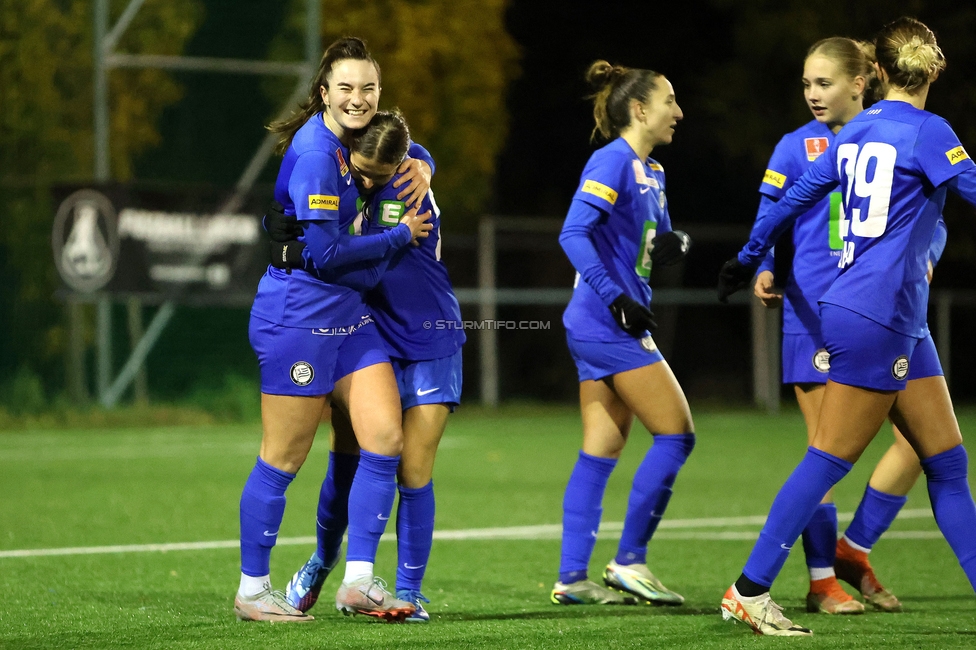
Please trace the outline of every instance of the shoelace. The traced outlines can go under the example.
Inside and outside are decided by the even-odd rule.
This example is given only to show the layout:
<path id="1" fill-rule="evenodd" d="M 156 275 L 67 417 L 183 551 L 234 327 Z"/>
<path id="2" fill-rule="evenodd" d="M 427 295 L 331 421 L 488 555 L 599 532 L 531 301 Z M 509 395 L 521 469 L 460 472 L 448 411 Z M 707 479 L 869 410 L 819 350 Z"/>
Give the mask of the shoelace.
<path id="1" fill-rule="evenodd" d="M 374 576 L 372 584 L 363 593 L 369 598 L 379 603 L 385 602 L 386 596 L 391 596 L 391 595 L 387 588 L 387 582 L 378 576 Z M 373 588 L 377 588 L 380 592 L 379 598 L 374 598 L 371 594 Z"/>
<path id="2" fill-rule="evenodd" d="M 292 613 L 296 611 L 287 601 L 283 592 L 279 591 L 272 591 L 269 596 L 273 604 L 286 613 Z"/>
<path id="3" fill-rule="evenodd" d="M 763 605 L 763 616 L 762 623 L 769 623 L 781 629 L 787 629 L 792 626 L 792 622 L 782 614 L 783 607 L 777 604 L 768 597 L 766 601 Z"/>
<path id="4" fill-rule="evenodd" d="M 430 600 L 423 595 L 420 591 L 414 590 L 407 590 L 397 594 L 398 599 L 415 604 L 419 601 L 430 604 Z"/>

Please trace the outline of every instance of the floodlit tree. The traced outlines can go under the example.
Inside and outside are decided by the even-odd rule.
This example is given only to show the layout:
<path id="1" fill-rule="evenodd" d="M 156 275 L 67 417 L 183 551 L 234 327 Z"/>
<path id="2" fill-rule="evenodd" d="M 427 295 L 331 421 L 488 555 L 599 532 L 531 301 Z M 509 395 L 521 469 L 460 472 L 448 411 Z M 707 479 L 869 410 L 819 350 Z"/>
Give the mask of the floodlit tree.
<path id="1" fill-rule="evenodd" d="M 454 0 L 375 0 L 322 0 L 322 45 L 349 34 L 363 38 L 382 69 L 382 108 L 400 107 L 410 125 L 413 139 L 430 150 L 438 166 L 434 187 L 439 205 L 452 212 L 452 218 L 473 217 L 486 208 L 493 185 L 496 159 L 503 146 L 509 126 L 505 102 L 509 82 L 518 74 L 518 48 L 503 24 L 507 0 L 481 0 L 477 2 L 458 2 Z M 272 46 L 273 58 L 300 60 L 305 0 L 293 0 L 283 33 Z M 290 94 L 285 85 L 273 84 L 275 96 L 283 98 Z"/>

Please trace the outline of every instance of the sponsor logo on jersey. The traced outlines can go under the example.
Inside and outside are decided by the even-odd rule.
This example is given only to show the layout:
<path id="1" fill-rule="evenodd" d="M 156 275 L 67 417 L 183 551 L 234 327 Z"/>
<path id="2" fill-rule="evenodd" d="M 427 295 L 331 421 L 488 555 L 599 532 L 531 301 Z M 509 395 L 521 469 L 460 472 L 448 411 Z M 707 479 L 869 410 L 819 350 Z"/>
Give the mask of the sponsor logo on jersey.
<path id="1" fill-rule="evenodd" d="M 344 159 L 344 157 L 340 148 L 337 148 L 335 151 L 339 166 L 340 175 L 345 176 L 349 171 L 348 165 Z"/>
<path id="2" fill-rule="evenodd" d="M 632 163 L 635 175 L 635 181 L 639 187 L 640 194 L 644 194 L 648 192 L 650 188 L 659 189 L 659 184 L 657 179 L 647 176 L 644 166 L 639 160 L 633 160 Z"/>
<path id="3" fill-rule="evenodd" d="M 401 219 L 406 212 L 406 206 L 404 202 L 391 200 L 379 202 L 378 217 L 378 222 L 380 225 L 394 227 L 398 225 Z"/>
<path id="4" fill-rule="evenodd" d="M 618 197 L 618 192 L 599 182 L 591 180 L 586 180 L 583 185 L 582 192 L 591 194 L 600 198 L 606 201 L 612 205 L 614 205 Z"/>
<path id="5" fill-rule="evenodd" d="M 813 355 L 812 360 L 813 365 L 816 370 L 822 373 L 827 373 L 830 368 L 829 360 L 830 356 L 829 352 L 825 349 L 821 348 Z"/>
<path id="6" fill-rule="evenodd" d="M 648 185 L 648 178 L 645 171 L 644 166 L 639 160 L 633 160 L 632 165 L 635 175 L 635 179 L 637 184 L 642 185 Z"/>
<path id="7" fill-rule="evenodd" d="M 649 166 L 652 171 L 660 172 L 664 172 L 664 170 L 663 166 L 657 163 L 649 163 Z"/>
<path id="8" fill-rule="evenodd" d="M 829 144 L 828 139 L 824 137 L 818 137 L 816 138 L 806 138 L 804 140 L 808 161 L 814 161 L 828 148 Z"/>
<path id="9" fill-rule="evenodd" d="M 767 168 L 764 175 L 763 182 L 774 186 L 781 189 L 784 187 L 787 177 L 782 174 Z"/>
<path id="10" fill-rule="evenodd" d="M 946 154 L 950 164 L 954 165 L 963 160 L 969 159 L 969 155 L 962 146 L 959 146 L 946 152 Z"/>
<path id="11" fill-rule="evenodd" d="M 306 386 L 311 383 L 314 377 L 314 370 L 308 362 L 300 361 L 292 365 L 289 373 L 292 381 L 299 386 Z"/>
<path id="12" fill-rule="evenodd" d="M 311 210 L 324 210 L 337 211 L 339 208 L 339 196 L 312 194 L 308 196 L 308 208 Z"/>
<path id="13" fill-rule="evenodd" d="M 892 374 L 895 379 L 900 381 L 905 379 L 909 372 L 909 358 L 905 355 L 901 355 L 894 360 L 892 367 Z"/>
<path id="14" fill-rule="evenodd" d="M 667 201 L 665 192 L 662 190 L 659 194 L 659 201 L 660 207 L 662 210 L 665 208 L 666 202 Z"/>

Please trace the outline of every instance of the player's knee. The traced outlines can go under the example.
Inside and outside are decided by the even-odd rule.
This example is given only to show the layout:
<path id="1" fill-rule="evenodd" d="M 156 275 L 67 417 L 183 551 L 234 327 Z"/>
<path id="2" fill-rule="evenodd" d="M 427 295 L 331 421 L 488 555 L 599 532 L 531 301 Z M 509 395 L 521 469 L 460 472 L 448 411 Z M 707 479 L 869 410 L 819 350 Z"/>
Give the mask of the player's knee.
<path id="1" fill-rule="evenodd" d="M 427 485 L 432 479 L 432 467 L 429 463 L 421 465 L 416 463 L 409 465 L 404 463 L 402 458 L 401 463 L 398 473 L 398 481 L 400 485 L 410 489 L 418 489 Z"/>
<path id="2" fill-rule="evenodd" d="M 364 432 L 364 439 L 360 439 L 360 447 L 367 451 L 387 456 L 395 456 L 400 455 L 403 449 L 403 438 L 402 431 L 398 423 L 391 423 L 385 426 L 375 427 L 372 431 Z"/>
<path id="3" fill-rule="evenodd" d="M 266 440 L 260 451 L 260 457 L 267 463 L 275 468 L 291 474 L 296 474 L 306 460 L 309 449 L 305 444 L 292 444 L 288 445 L 278 444 L 268 444 Z"/>

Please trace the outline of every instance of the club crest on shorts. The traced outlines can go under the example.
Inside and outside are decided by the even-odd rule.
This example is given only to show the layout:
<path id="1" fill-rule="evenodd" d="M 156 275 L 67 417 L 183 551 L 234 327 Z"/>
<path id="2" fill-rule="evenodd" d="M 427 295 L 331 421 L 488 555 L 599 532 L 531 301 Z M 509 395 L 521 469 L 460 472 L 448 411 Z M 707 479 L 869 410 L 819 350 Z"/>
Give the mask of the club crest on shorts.
<path id="1" fill-rule="evenodd" d="M 819 348 L 812 357 L 812 364 L 816 370 L 822 373 L 827 373 L 830 369 L 829 359 L 831 354 L 824 348 Z"/>
<path id="2" fill-rule="evenodd" d="M 314 369 L 308 362 L 300 361 L 292 365 L 290 371 L 290 378 L 297 386 L 306 386 L 311 383 L 314 377 Z"/>
<path id="3" fill-rule="evenodd" d="M 657 347 L 651 335 L 648 335 L 640 339 L 640 344 L 643 349 L 650 353 L 657 351 Z"/>
<path id="4" fill-rule="evenodd" d="M 900 381 L 905 379 L 909 372 L 909 358 L 905 355 L 901 355 L 894 360 L 892 367 L 892 374 L 895 379 Z"/>

